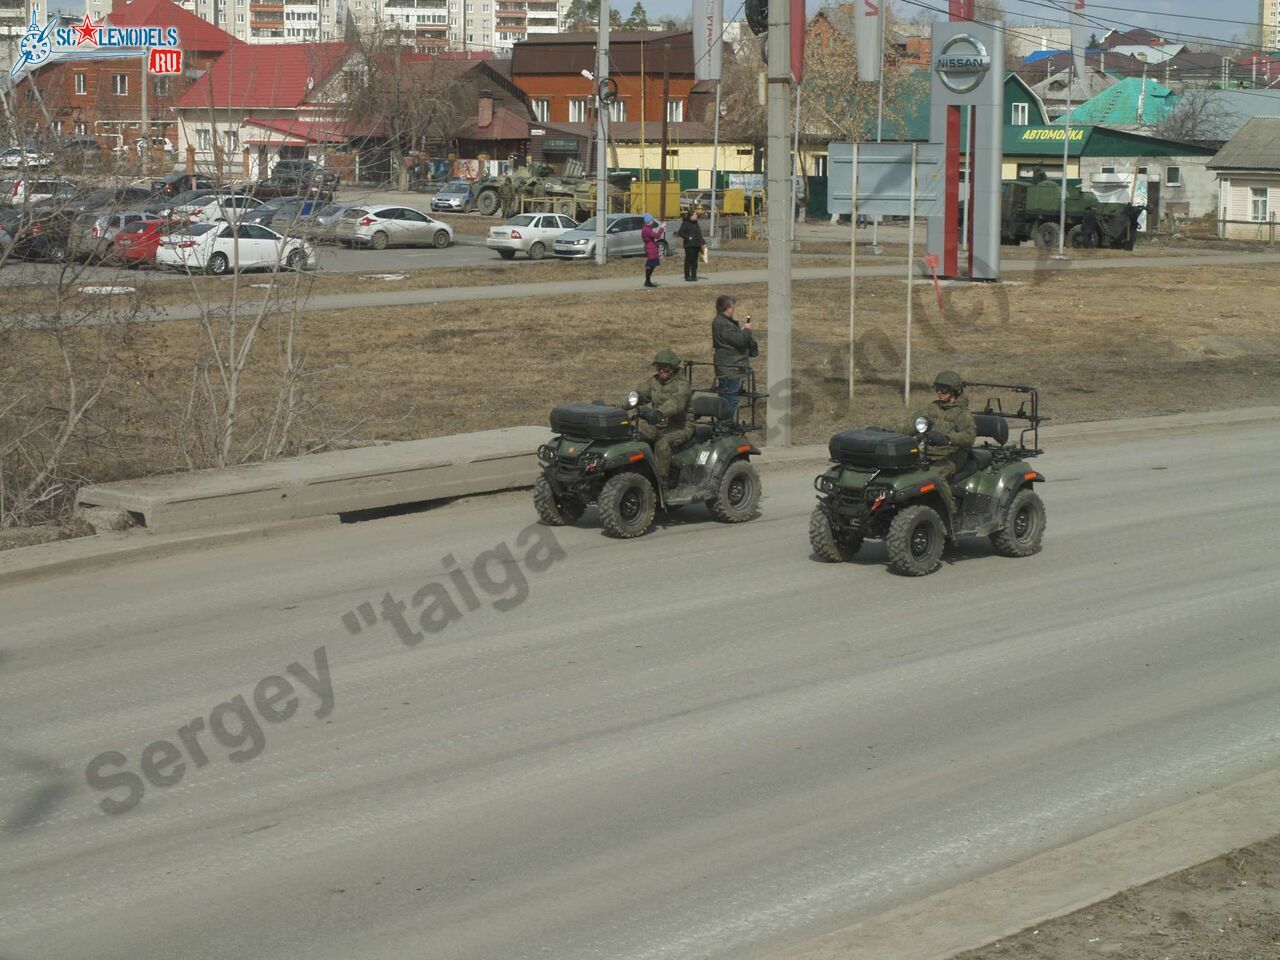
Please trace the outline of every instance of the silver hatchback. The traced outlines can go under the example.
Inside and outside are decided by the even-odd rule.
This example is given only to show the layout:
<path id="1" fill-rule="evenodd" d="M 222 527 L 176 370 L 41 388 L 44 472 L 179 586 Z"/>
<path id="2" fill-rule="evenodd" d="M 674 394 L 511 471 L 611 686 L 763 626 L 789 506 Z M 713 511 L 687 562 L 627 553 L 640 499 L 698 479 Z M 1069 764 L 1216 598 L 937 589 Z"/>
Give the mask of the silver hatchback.
<path id="1" fill-rule="evenodd" d="M 645 252 L 642 231 L 644 224 L 643 216 L 630 214 L 610 214 L 606 221 L 606 253 L 610 257 L 643 256 Z M 554 243 L 553 252 L 556 257 L 572 259 L 590 259 L 595 257 L 596 231 L 596 221 L 594 217 L 557 238 Z M 659 241 L 660 253 L 665 256 L 668 252 L 668 243 L 666 239 Z"/>
<path id="2" fill-rule="evenodd" d="M 161 219 L 146 212 L 111 213 L 107 212 L 91 212 L 78 215 L 70 226 L 68 238 L 68 252 L 72 258 L 94 261 L 104 260 L 112 254 L 115 236 L 124 227 L 144 221 Z"/>
<path id="3" fill-rule="evenodd" d="M 345 246 L 367 246 L 378 251 L 394 245 L 413 245 L 446 248 L 453 242 L 453 227 L 415 209 L 391 205 L 365 205 L 345 210 L 335 226 L 335 239 Z"/>

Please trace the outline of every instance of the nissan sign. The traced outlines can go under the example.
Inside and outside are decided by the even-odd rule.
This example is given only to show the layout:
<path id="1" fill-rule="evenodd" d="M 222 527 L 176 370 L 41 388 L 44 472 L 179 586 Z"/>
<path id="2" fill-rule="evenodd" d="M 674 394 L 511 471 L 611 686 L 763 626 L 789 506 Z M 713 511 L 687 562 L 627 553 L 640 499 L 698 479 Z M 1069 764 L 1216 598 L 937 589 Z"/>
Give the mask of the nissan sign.
<path id="1" fill-rule="evenodd" d="M 991 66 L 991 59 L 985 46 L 977 39 L 967 34 L 963 34 L 950 38 L 934 61 L 934 68 L 943 84 L 951 91 L 960 94 L 967 94 L 978 88 Z"/>

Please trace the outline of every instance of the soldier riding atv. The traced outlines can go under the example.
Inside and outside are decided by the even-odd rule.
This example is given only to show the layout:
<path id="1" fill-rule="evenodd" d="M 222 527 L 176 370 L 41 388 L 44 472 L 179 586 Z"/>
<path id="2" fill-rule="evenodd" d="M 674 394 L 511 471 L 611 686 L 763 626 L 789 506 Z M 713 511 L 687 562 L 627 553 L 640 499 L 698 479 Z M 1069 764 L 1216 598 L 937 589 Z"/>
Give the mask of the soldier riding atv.
<path id="1" fill-rule="evenodd" d="M 693 363 L 685 362 L 683 375 L 679 371 L 680 363 L 671 351 L 660 351 L 655 360 L 656 375 L 629 395 L 626 408 L 612 406 L 599 401 L 561 406 L 551 412 L 550 424 L 557 437 L 537 450 L 543 472 L 534 485 L 534 503 L 542 522 L 556 526 L 576 523 L 589 504 L 597 504 L 605 531 L 618 538 L 637 538 L 650 530 L 658 507 L 666 511 L 701 501 L 716 520 L 737 524 L 754 518 L 761 493 L 761 480 L 749 458 L 761 452 L 743 436 L 745 429 L 732 421 L 727 401 L 705 391 L 691 397 Z"/>
<path id="2" fill-rule="evenodd" d="M 1015 413 L 1004 413 L 999 398 L 988 399 L 983 412 L 972 415 L 976 437 L 991 441 L 954 458 L 930 459 L 930 444 L 953 452 L 952 437 L 938 433 L 936 420 L 928 415 L 916 418 L 912 436 L 881 428 L 849 430 L 831 437 L 828 448 L 833 465 L 814 481 L 820 499 L 810 518 L 809 542 L 817 558 L 830 563 L 852 560 L 866 539 L 884 539 L 891 569 L 906 576 L 924 576 L 939 569 L 944 547 L 968 536 L 988 536 L 998 555 L 1023 558 L 1038 551 L 1045 529 L 1045 507 L 1034 486 L 1045 478 L 1025 461 L 1039 455 L 1038 426 L 1047 419 L 1038 413 L 1038 391 L 1032 386 L 974 383 L 968 385 L 1029 396 L 1030 411 L 1024 398 Z M 1016 445 L 1009 445 L 1010 421 L 1026 424 Z"/>

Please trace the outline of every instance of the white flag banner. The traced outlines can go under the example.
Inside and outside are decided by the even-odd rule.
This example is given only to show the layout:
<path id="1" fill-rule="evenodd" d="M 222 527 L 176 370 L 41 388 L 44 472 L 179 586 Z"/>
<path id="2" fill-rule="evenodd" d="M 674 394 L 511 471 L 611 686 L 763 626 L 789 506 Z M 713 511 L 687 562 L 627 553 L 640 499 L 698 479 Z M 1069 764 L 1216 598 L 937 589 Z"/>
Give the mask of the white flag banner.
<path id="1" fill-rule="evenodd" d="M 693 30 L 695 67 L 695 79 L 701 81 L 706 80 L 717 81 L 721 80 L 723 39 L 723 0 L 693 0 Z"/>
<path id="2" fill-rule="evenodd" d="M 1086 97 L 1091 96 L 1091 88 L 1085 54 L 1090 36 L 1089 28 L 1084 19 L 1087 0 L 1068 0 L 1070 9 L 1071 46 L 1074 58 L 1075 73 Z"/>
<path id="3" fill-rule="evenodd" d="M 858 80 L 865 82 L 878 82 L 880 78 L 883 56 L 883 31 L 884 17 L 883 10 L 884 0 L 856 0 L 854 8 L 854 29 Z"/>

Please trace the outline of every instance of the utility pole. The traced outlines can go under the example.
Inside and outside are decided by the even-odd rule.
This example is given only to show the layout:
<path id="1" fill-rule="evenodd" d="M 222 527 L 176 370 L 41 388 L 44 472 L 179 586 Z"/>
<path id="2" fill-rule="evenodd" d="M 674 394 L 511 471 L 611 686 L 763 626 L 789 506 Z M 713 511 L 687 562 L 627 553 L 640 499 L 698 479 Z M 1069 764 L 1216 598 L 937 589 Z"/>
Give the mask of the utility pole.
<path id="1" fill-rule="evenodd" d="M 661 131 L 660 188 L 660 207 L 658 216 L 660 223 L 665 223 L 666 217 L 666 209 L 669 131 L 669 117 L 670 113 L 669 102 L 669 42 L 664 42 L 663 49 L 663 86 L 662 90 L 663 108 Z"/>
<path id="2" fill-rule="evenodd" d="M 792 381 L 791 306 L 792 256 L 790 237 L 790 222 L 792 189 L 791 162 L 791 4 L 786 0 L 775 0 L 768 6 L 767 143 L 768 334 L 767 389 L 770 395 L 767 406 L 766 441 L 770 446 L 787 447 L 792 443 L 791 402 Z"/>
<path id="3" fill-rule="evenodd" d="M 605 123 L 605 105 L 602 100 L 608 73 L 609 16 L 610 12 L 609 0 L 600 0 L 599 8 L 598 36 L 596 69 L 594 74 L 596 113 L 596 239 L 595 262 L 602 266 L 607 263 L 606 237 L 607 203 L 607 137 Z"/>
<path id="4" fill-rule="evenodd" d="M 141 172 L 145 177 L 149 171 L 152 146 L 150 136 L 149 113 L 149 65 L 148 60 L 146 56 L 139 60 L 141 84 L 141 133 L 142 137 Z"/>

